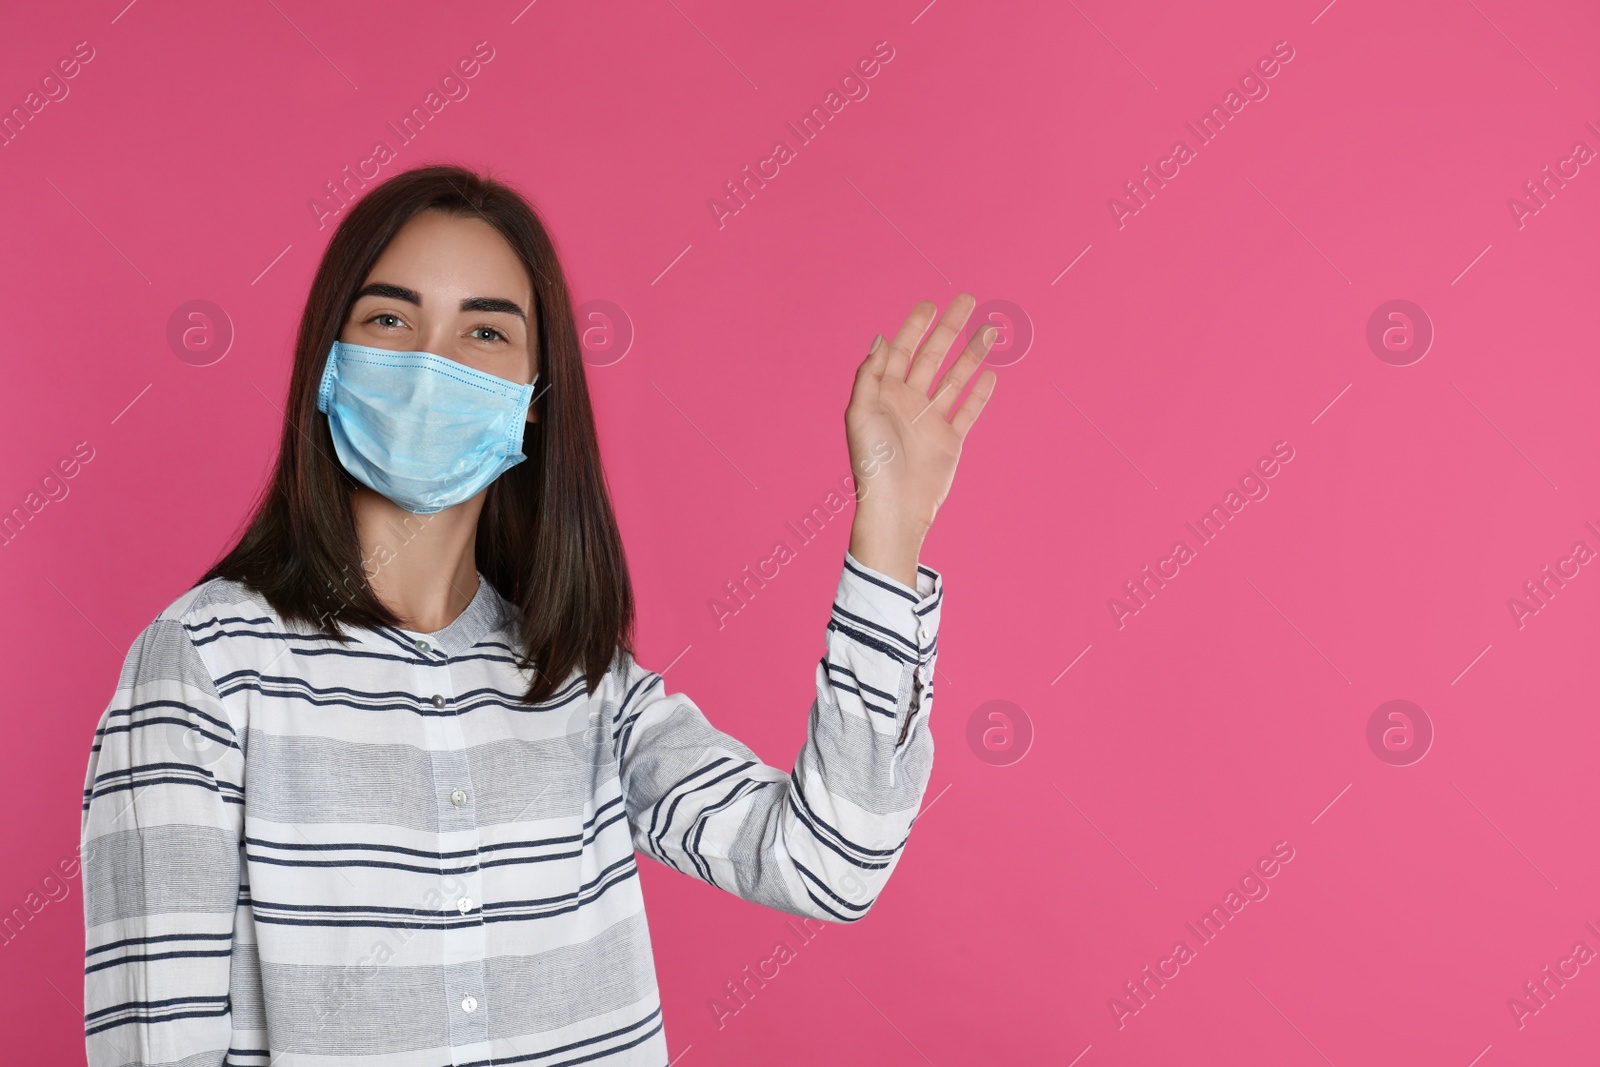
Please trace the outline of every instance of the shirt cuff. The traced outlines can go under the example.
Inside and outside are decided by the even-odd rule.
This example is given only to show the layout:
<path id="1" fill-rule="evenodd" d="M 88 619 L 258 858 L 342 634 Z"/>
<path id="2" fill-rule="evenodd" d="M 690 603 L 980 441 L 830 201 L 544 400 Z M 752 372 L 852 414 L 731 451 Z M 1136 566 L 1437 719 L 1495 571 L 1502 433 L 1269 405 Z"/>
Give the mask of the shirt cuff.
<path id="1" fill-rule="evenodd" d="M 900 659 L 919 665 L 926 665 L 934 655 L 942 602 L 942 575 L 935 569 L 919 563 L 916 590 L 882 572 L 864 565 L 847 550 L 835 602 L 840 607 L 870 625 L 871 632 L 878 634 Z"/>

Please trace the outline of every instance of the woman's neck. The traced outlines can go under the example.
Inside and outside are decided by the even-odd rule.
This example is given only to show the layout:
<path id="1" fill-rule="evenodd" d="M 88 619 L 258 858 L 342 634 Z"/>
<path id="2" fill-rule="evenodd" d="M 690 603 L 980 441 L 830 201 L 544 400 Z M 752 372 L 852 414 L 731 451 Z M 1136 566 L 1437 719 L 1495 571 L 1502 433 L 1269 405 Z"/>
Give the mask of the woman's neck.
<path id="1" fill-rule="evenodd" d="M 426 634 L 443 629 L 461 615 L 478 591 L 474 548 L 476 527 L 485 494 L 481 493 L 462 503 L 432 514 L 420 515 L 406 511 L 384 497 L 364 487 L 356 487 L 351 501 L 365 575 L 376 596 L 400 618 L 403 629 Z"/>

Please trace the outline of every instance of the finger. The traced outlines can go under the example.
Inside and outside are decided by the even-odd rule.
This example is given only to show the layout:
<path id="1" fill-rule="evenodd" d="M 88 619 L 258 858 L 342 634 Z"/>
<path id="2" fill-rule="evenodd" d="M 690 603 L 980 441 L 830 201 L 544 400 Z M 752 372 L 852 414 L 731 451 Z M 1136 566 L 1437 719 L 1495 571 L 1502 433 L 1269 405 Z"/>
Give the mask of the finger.
<path id="1" fill-rule="evenodd" d="M 933 379 L 947 352 L 969 317 L 976 303 L 970 294 L 960 293 L 951 301 L 944 314 L 913 359 L 907 384 L 926 394 Z"/>
<path id="2" fill-rule="evenodd" d="M 922 300 L 917 303 L 888 345 L 889 354 L 883 377 L 891 377 L 904 382 L 907 370 L 917 346 L 938 308 L 931 300 Z"/>
<path id="3" fill-rule="evenodd" d="M 969 341 L 961 355 L 939 381 L 930 403 L 942 417 L 947 416 L 961 392 L 991 348 L 998 331 L 997 327 L 988 325 L 979 329 Z"/>
<path id="4" fill-rule="evenodd" d="M 993 370 L 985 370 L 978 378 L 976 382 L 950 423 L 957 433 L 959 438 L 963 438 L 984 408 L 996 387 L 998 376 Z"/>

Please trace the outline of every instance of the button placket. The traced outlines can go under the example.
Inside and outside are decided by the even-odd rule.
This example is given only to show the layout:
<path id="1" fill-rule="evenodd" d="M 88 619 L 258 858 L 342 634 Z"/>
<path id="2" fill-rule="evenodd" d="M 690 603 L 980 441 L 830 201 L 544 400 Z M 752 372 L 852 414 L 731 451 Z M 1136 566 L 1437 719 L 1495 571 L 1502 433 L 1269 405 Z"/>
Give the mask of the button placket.
<path id="1" fill-rule="evenodd" d="M 476 791 L 466 754 L 469 743 L 457 705 L 454 672 L 448 660 L 431 658 L 418 666 L 416 681 L 435 785 L 440 852 L 451 857 L 440 862 L 443 869 L 477 868 L 480 843 L 476 812 Z M 482 908 L 483 892 L 481 874 L 477 869 L 441 875 L 438 884 L 443 899 L 439 905 L 444 926 L 440 934 L 440 960 L 447 974 L 445 993 L 452 1059 L 456 1062 L 474 1062 L 485 1058 L 488 1038 L 488 1005 L 485 987 L 487 940 Z M 414 640 L 418 653 L 437 655 L 438 651 L 429 641 Z"/>
<path id="2" fill-rule="evenodd" d="M 927 693 L 933 682 L 933 662 L 935 655 L 932 640 L 932 631 L 922 616 L 917 616 L 918 662 L 913 672 L 917 683 L 917 699 L 919 704 L 927 698 Z"/>
<path id="3" fill-rule="evenodd" d="M 910 692 L 903 720 L 897 733 L 891 764 L 891 781 L 901 757 L 906 749 L 915 718 L 925 714 L 932 674 L 932 650 L 930 641 L 931 631 L 922 617 L 914 614 L 917 650 L 915 660 L 910 666 Z"/>

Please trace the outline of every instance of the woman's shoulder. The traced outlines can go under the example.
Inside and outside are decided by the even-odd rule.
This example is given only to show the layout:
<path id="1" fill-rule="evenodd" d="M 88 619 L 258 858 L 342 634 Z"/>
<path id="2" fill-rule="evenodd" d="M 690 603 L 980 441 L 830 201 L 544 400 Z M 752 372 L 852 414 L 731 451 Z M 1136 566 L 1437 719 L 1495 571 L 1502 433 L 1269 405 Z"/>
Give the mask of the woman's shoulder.
<path id="1" fill-rule="evenodd" d="M 145 654 L 176 654 L 187 657 L 190 645 L 198 650 L 240 630 L 282 632 L 283 622 L 262 594 L 235 579 L 213 578 L 186 589 L 163 608 L 136 638 L 133 649 Z"/>
<path id="2" fill-rule="evenodd" d="M 207 649 L 240 620 L 269 622 L 277 618 L 263 597 L 238 582 L 214 578 L 187 589 L 168 604 L 134 637 L 125 656 L 118 688 L 179 679 L 196 688 L 214 693 L 215 661 Z"/>
<path id="3" fill-rule="evenodd" d="M 615 651 L 603 683 L 608 698 L 620 704 L 629 705 L 648 697 L 658 688 L 665 690 L 665 675 L 640 664 L 631 650 L 619 646 Z"/>
<path id="4" fill-rule="evenodd" d="M 155 618 L 154 622 L 177 622 L 189 627 L 197 624 L 216 623 L 236 615 L 251 620 L 277 621 L 277 615 L 264 596 L 239 581 L 219 577 L 202 582 L 186 590 L 167 605 Z"/>

